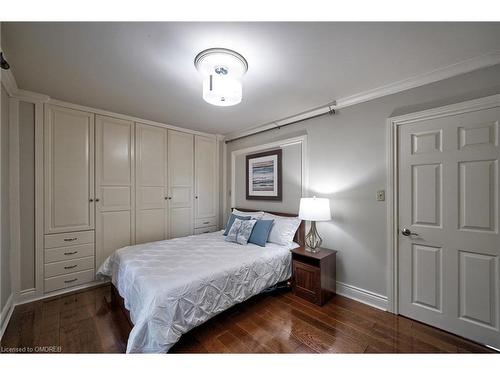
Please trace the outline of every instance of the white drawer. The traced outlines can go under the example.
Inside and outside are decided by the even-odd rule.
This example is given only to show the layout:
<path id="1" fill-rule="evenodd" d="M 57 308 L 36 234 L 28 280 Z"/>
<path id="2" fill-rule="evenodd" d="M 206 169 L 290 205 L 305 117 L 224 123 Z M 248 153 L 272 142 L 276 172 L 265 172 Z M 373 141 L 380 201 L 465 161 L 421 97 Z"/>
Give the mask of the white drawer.
<path id="1" fill-rule="evenodd" d="M 45 249 L 45 264 L 49 263 L 74 259 L 85 257 L 94 256 L 94 246 L 95 245 L 92 243 L 74 246 L 61 247 L 52 249 Z"/>
<path id="2" fill-rule="evenodd" d="M 90 269 L 85 271 L 73 273 L 65 275 L 52 277 L 45 279 L 45 284 L 44 291 L 49 292 L 57 290 L 71 287 L 83 284 L 90 282 L 94 280 L 94 269 Z"/>
<path id="3" fill-rule="evenodd" d="M 45 235 L 45 244 L 44 246 L 46 249 L 66 246 L 70 246 L 82 244 L 93 243 L 94 241 L 94 231 L 82 231 L 80 232 L 74 232 L 55 234 Z"/>
<path id="4" fill-rule="evenodd" d="M 197 234 L 208 233 L 217 231 L 217 227 L 215 226 L 209 226 L 211 227 L 199 228 L 194 229 L 194 233 L 195 235 Z"/>
<path id="5" fill-rule="evenodd" d="M 216 217 L 210 217 L 212 218 L 196 219 L 195 222 L 195 228 L 201 228 L 211 226 L 215 226 L 217 225 L 217 221 Z"/>
<path id="6" fill-rule="evenodd" d="M 77 272 L 87 270 L 94 268 L 94 256 L 89 257 L 50 263 L 45 265 L 45 278 L 47 278 Z"/>

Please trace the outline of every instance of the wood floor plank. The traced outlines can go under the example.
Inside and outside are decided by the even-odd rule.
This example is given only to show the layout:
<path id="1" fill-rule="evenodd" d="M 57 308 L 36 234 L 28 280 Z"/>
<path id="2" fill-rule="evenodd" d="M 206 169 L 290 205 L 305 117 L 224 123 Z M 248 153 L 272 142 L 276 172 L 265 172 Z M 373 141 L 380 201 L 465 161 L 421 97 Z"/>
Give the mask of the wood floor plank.
<path id="1" fill-rule="evenodd" d="M 328 353 L 359 353 L 364 351 L 367 345 L 357 342 L 347 335 L 340 331 L 334 328 L 325 329 L 325 326 L 320 325 L 318 320 L 307 318 L 307 316 L 295 310 L 276 305 L 272 300 L 264 309 L 263 313 L 269 317 L 278 325 L 288 325 L 292 334 L 298 339 L 316 351 Z"/>
<path id="2" fill-rule="evenodd" d="M 170 352 L 175 353 L 446 353 L 489 353 L 493 351 L 481 345 L 410 319 L 385 312 L 338 295 L 322 307 L 312 304 L 286 291 L 272 294 L 262 294 L 231 308 L 184 335 Z M 121 310 L 112 308 L 110 301 L 111 291 L 109 285 L 89 289 L 22 305 L 16 307 L 1 342 L 2 348 L 39 347 L 59 347 L 62 353 L 124 353 L 126 349 L 130 325 Z"/>

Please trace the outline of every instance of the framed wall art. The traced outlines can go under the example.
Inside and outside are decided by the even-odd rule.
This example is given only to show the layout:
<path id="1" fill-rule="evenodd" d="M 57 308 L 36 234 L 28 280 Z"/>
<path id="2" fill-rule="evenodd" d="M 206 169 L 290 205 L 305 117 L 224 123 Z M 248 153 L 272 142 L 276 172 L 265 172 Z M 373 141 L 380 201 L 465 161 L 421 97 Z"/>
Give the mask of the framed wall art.
<path id="1" fill-rule="evenodd" d="M 282 149 L 274 150 L 246 156 L 246 199 L 251 200 L 267 200 L 282 201 Z"/>

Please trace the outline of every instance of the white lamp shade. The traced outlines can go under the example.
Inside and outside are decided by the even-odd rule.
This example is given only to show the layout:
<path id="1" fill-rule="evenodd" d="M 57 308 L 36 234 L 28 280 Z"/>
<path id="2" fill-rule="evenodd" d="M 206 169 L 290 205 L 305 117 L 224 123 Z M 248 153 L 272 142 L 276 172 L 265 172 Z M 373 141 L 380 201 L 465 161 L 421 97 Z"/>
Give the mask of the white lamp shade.
<path id="1" fill-rule="evenodd" d="M 203 82 L 203 99 L 210 104 L 218 106 L 231 106 L 240 103 L 242 99 L 242 85 L 239 80 L 229 77 L 222 77 L 214 75 L 210 75 L 205 78 Z"/>
<path id="2" fill-rule="evenodd" d="M 300 203 L 299 214 L 299 218 L 303 220 L 316 221 L 327 221 L 331 220 L 330 203 L 329 198 L 318 198 L 315 197 L 311 198 L 301 198 Z"/>

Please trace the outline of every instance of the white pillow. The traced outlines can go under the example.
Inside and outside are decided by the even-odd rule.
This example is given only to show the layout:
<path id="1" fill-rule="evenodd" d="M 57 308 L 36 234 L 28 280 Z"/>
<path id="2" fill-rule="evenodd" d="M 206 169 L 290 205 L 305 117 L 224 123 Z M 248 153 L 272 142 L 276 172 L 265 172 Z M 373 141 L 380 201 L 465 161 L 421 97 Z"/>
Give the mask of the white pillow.
<path id="1" fill-rule="evenodd" d="M 268 238 L 268 242 L 270 242 L 285 246 L 289 246 L 293 243 L 293 239 L 296 232 L 301 223 L 302 220 L 297 217 L 287 217 L 274 215 L 269 213 L 265 212 L 262 218 L 264 220 L 274 219 L 274 222 L 272 227 Z"/>
<path id="2" fill-rule="evenodd" d="M 263 211 L 250 211 L 246 212 L 244 211 L 240 211 L 236 209 L 233 209 L 232 213 L 239 216 L 250 216 L 252 220 L 253 219 L 257 219 L 258 220 L 263 218 L 261 217 L 265 214 L 264 213 Z"/>

